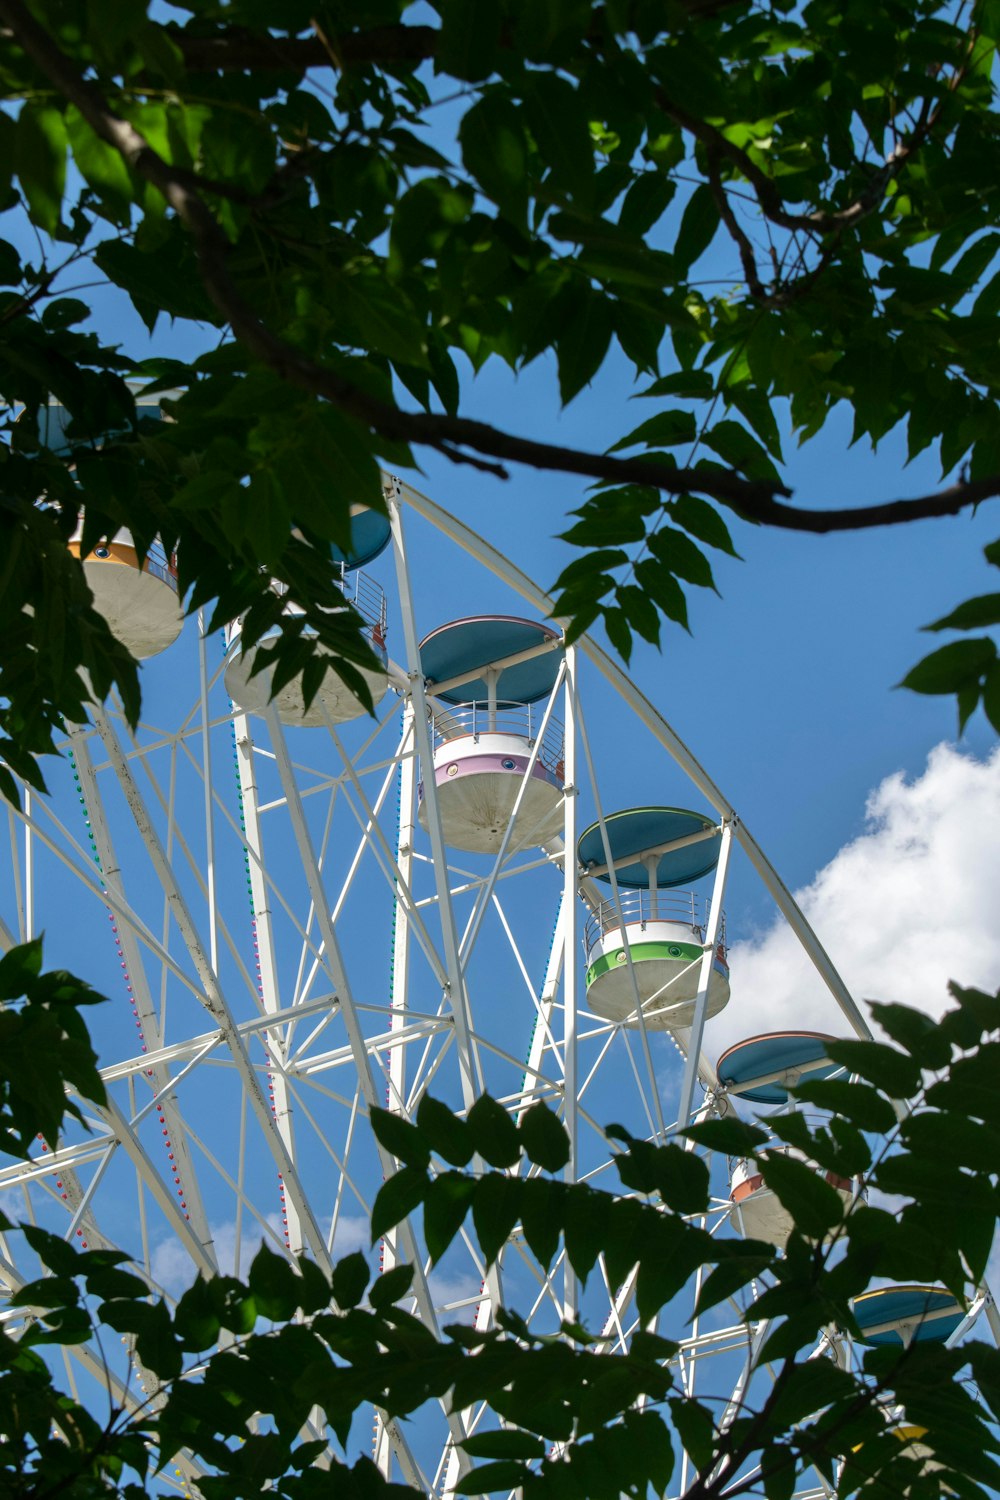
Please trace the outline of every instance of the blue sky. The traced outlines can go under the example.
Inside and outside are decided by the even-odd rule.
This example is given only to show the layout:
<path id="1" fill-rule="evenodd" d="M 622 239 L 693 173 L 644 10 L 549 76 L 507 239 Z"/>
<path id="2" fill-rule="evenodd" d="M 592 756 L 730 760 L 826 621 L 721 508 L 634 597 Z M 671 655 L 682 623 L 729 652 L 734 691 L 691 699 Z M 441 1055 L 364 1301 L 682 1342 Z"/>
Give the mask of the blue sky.
<path id="1" fill-rule="evenodd" d="M 1000 977 L 991 895 L 1000 880 L 1000 759 L 990 757 L 995 737 L 979 713 L 956 752 L 945 748 L 957 733 L 954 703 L 891 690 L 919 656 L 939 642 L 917 630 L 969 595 L 995 587 L 980 550 L 996 533 L 988 505 L 978 516 L 824 539 L 730 524 L 742 561 L 712 558 L 720 595 L 691 590 L 691 636 L 667 623 L 661 652 L 637 642 L 629 673 L 690 747 L 748 824 L 802 904 L 856 992 L 938 1007 L 947 976 L 986 984 Z M 426 453 L 412 483 L 473 526 L 546 589 L 572 554 L 556 537 L 587 491 L 578 479 L 514 468 L 506 483 Z M 543 359 L 516 378 L 497 361 L 465 384 L 463 411 L 524 435 L 600 451 L 654 412 L 653 403 L 632 401 L 637 389 L 623 359 L 613 356 L 593 384 L 562 411 L 553 362 Z M 741 1035 L 804 1022 L 837 1027 L 836 1017 L 818 1007 L 761 886 L 744 860 L 736 858 L 727 900 L 735 998 L 707 1037 L 710 1056 Z M 889 434 L 877 454 L 850 445 L 847 413 L 839 413 L 804 451 L 786 439 L 787 475 L 799 503 L 837 506 L 922 493 L 941 478 L 927 456 L 908 468 L 899 434 Z M 583 690 L 605 811 L 658 802 L 703 807 L 703 803 L 602 686 L 584 672 Z M 103 914 L 79 910 L 57 874 L 43 896 L 51 962 L 67 962 L 112 992 L 105 1060 L 130 1055 L 136 1044 Z M 424 526 L 409 524 L 420 634 L 467 613 L 521 611 L 514 599 Z M 135 354 L 190 352 L 193 341 L 163 324 L 151 340 L 123 297 L 98 293 L 97 320 Z M 148 668 L 148 716 L 198 693 L 191 624 L 180 646 Z M 217 1069 L 210 1087 L 189 1088 L 182 1101 L 189 1119 L 221 1156 L 233 1149 L 236 1120 L 225 1109 L 226 1076 Z M 390 931 L 362 885 L 343 923 L 350 939 L 370 949 L 369 970 L 384 987 Z M 134 1201 L 119 1160 L 100 1210 L 111 1233 L 135 1245 Z M 222 1256 L 242 1237 L 248 1254 L 260 1239 L 257 1225 L 240 1222 L 216 1183 L 209 1213 Z M 544 963 L 553 915 L 514 905 L 532 978 Z M 152 1235 L 154 1269 L 174 1291 L 189 1279 L 190 1263 L 162 1227 Z M 401 659 L 400 623 L 388 556 L 370 569 L 389 594 L 389 653 Z M 667 1099 L 677 1086 L 680 1063 L 663 1036 L 653 1040 L 657 1079 Z M 280 1235 L 272 1164 L 262 1150 L 255 1162 L 255 1190 Z M 222 905 L 246 947 L 247 908 L 237 863 Z M 366 1245 L 365 1216 L 354 1202 L 345 1211 L 337 1252 Z M 315 1174 L 317 1211 L 328 1224 L 330 1167 L 306 1146 L 303 1160 Z M 274 839 L 275 869 L 291 894 L 302 888 L 293 848 Z M 209 1023 L 184 994 L 171 997 L 177 1032 L 197 1033 Z M 609 1068 L 605 1091 L 594 1090 L 593 1110 L 601 1123 L 615 1117 L 620 1074 Z M 142 854 L 121 808 L 117 835 L 127 865 L 141 866 Z M 219 784 L 232 800 L 226 733 L 218 733 L 215 750 Z M 519 980 L 508 968 L 492 980 L 489 1001 L 514 995 Z M 733 275 L 724 251 L 706 257 L 705 277 Z M 197 852 L 197 784 L 188 778 L 192 845 Z M 478 1298 L 477 1281 L 456 1273 L 454 1295 Z M 361 1147 L 368 1196 L 378 1187 L 378 1168 Z M 75 837 L 82 838 L 76 807 L 60 807 Z M 527 1032 L 516 1022 L 510 1047 L 524 1049 Z M 296 754 L 308 760 L 313 742 L 296 736 Z"/>

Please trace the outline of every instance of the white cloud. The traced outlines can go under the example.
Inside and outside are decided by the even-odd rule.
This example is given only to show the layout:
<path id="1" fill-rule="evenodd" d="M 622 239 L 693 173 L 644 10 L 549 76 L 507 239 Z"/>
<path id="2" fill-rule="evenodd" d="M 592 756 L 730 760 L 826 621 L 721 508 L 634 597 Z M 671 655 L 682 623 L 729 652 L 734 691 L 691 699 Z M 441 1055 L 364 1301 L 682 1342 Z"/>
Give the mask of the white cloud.
<path id="1" fill-rule="evenodd" d="M 183 1243 L 174 1236 L 161 1241 L 153 1250 L 151 1267 L 154 1281 L 172 1296 L 178 1296 L 195 1280 L 197 1271 Z M 284 1241 L 280 1217 L 276 1212 L 267 1216 L 268 1234 L 256 1221 L 244 1228 L 240 1236 L 239 1275 L 245 1279 L 252 1261 L 263 1240 L 271 1250 L 279 1250 Z M 342 1214 L 339 1219 L 331 1253 L 336 1260 L 356 1250 L 368 1251 L 370 1247 L 369 1223 L 367 1217 Z M 236 1237 L 235 1222 L 231 1220 L 210 1225 L 220 1273 L 232 1276 L 236 1268 Z M 329 1219 L 322 1227 L 325 1234 L 329 1233 Z"/>
<path id="2" fill-rule="evenodd" d="M 153 1250 L 151 1261 L 152 1276 L 159 1286 L 173 1296 L 177 1296 L 196 1280 L 197 1270 L 187 1250 L 178 1238 L 170 1237 L 160 1242 Z M 279 1237 L 277 1241 L 255 1223 L 241 1233 L 239 1249 L 239 1273 L 244 1279 L 263 1239 L 273 1249 L 283 1242 L 279 1216 L 271 1213 L 268 1217 L 269 1228 Z M 236 1268 L 236 1234 L 235 1221 L 229 1221 L 209 1225 L 219 1269 L 222 1274 L 233 1275 Z"/>
<path id="3" fill-rule="evenodd" d="M 900 1002 L 938 1016 L 948 1005 L 947 980 L 992 989 L 1000 982 L 1000 926 L 996 919 L 997 893 L 1000 889 L 1000 748 L 983 762 L 942 743 L 931 752 L 924 773 L 910 782 L 901 772 L 888 776 L 867 798 L 865 832 L 843 847 L 807 887 L 795 893 L 797 901 L 863 1011 L 863 998 Z M 767 930 L 731 948 L 732 997 L 728 1007 L 708 1026 L 706 1048 L 714 1057 L 734 1041 L 765 1031 L 795 1028 L 849 1034 L 847 1023 L 782 917 Z"/>
<path id="4" fill-rule="evenodd" d="M 433 1270 L 428 1277 L 428 1286 L 433 1300 L 439 1311 L 439 1320 L 442 1326 L 465 1323 L 470 1324 L 474 1321 L 477 1306 L 482 1294 L 483 1284 L 480 1276 L 460 1271 Z"/>
<path id="5" fill-rule="evenodd" d="M 341 1214 L 338 1220 L 337 1227 L 333 1242 L 332 1253 L 335 1260 L 357 1251 L 361 1251 L 367 1255 L 371 1250 L 370 1222 L 367 1216 L 361 1215 L 353 1216 Z M 328 1234 L 329 1222 L 324 1227 L 324 1231 Z"/>

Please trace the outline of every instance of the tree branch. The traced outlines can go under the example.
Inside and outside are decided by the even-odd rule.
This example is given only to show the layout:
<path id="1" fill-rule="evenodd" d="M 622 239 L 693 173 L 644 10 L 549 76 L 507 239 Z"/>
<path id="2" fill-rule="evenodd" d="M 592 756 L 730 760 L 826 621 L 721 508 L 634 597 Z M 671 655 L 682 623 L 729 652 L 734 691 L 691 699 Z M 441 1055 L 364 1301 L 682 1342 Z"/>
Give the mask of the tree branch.
<path id="1" fill-rule="evenodd" d="M 847 507 L 818 511 L 783 504 L 777 500 L 757 501 L 748 508 L 739 503 L 734 507 L 750 520 L 780 529 L 816 534 L 862 530 L 905 524 L 915 521 L 953 516 L 988 499 L 1000 496 L 1000 473 L 975 480 L 963 480 L 941 491 L 910 499 L 902 499 L 858 507 Z"/>
<path id="2" fill-rule="evenodd" d="M 228 242 L 188 173 L 178 174 L 133 126 L 112 111 L 97 88 L 86 80 L 19 0 L 0 0 L 0 15 L 30 57 L 66 99 L 75 104 L 99 138 L 114 147 L 137 174 L 156 187 L 192 235 L 205 290 L 242 344 L 253 356 L 298 387 L 323 398 L 387 440 L 429 446 L 455 462 L 483 463 L 462 450 L 549 471 L 571 473 L 603 481 L 641 483 L 673 494 L 694 491 L 728 505 L 748 520 L 784 529 L 815 533 L 863 529 L 938 516 L 949 516 L 1000 493 L 1000 475 L 960 484 L 933 495 L 871 506 L 818 512 L 784 504 L 775 496 L 791 496 L 790 488 L 777 481 L 749 479 L 733 471 L 679 467 L 651 458 L 627 458 L 591 453 L 523 438 L 467 418 L 403 411 L 371 396 L 278 337 L 257 316 L 235 287 L 227 269 Z M 495 464 L 490 472 L 506 474 Z"/>
<path id="3" fill-rule="evenodd" d="M 434 27 L 399 23 L 341 34 L 279 37 L 238 28 L 223 28 L 210 35 L 199 35 L 188 28 L 165 26 L 165 33 L 182 54 L 186 67 L 193 71 L 288 71 L 301 74 L 314 67 L 330 67 L 332 49 L 340 66 L 428 61 L 437 55 L 441 33 Z M 680 7 L 691 20 L 709 20 L 743 0 L 680 0 Z"/>
<path id="4" fill-rule="evenodd" d="M 195 71 L 286 71 L 301 74 L 315 67 L 330 68 L 331 58 L 327 45 L 319 34 L 302 37 L 282 37 L 230 28 L 209 36 L 200 36 L 180 27 L 167 27 L 164 32 L 182 54 L 186 68 Z M 336 54 L 342 66 L 428 60 L 436 54 L 439 33 L 430 26 L 390 25 L 335 37 Z"/>

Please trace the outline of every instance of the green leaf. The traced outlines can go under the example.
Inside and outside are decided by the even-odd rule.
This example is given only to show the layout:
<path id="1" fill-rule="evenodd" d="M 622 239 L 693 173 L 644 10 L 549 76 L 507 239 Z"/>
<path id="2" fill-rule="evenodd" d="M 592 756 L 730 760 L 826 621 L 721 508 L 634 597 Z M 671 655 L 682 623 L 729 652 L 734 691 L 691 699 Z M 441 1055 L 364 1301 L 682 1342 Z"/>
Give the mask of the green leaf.
<path id="1" fill-rule="evenodd" d="M 525 73 L 520 86 L 528 125 L 554 184 L 568 189 L 573 195 L 585 190 L 594 172 L 594 155 L 587 110 L 582 102 L 580 90 L 556 72 L 540 69 Z"/>
<path id="2" fill-rule="evenodd" d="M 113 282 L 127 292 L 139 315 L 152 333 L 161 314 L 213 322 L 217 319 L 192 262 L 187 245 L 179 246 L 170 241 L 143 250 L 121 239 L 110 238 L 101 242 L 93 254 L 99 269 Z"/>
<path id="3" fill-rule="evenodd" d="M 844 1217 L 844 1204 L 838 1192 L 816 1168 L 778 1152 L 758 1154 L 757 1166 L 766 1183 L 793 1217 L 800 1232 L 811 1238 L 820 1239 Z"/>
<path id="4" fill-rule="evenodd" d="M 644 422 L 613 445 L 608 451 L 612 453 L 643 443 L 648 447 L 667 447 L 695 442 L 697 434 L 696 420 L 692 413 L 681 409 L 672 409 L 660 413 Z"/>
<path id="5" fill-rule="evenodd" d="M 644 171 L 637 176 L 625 196 L 619 216 L 619 227 L 644 237 L 667 210 L 676 192 L 676 184 L 666 174 L 659 171 Z"/>
<path id="6" fill-rule="evenodd" d="M 681 588 L 668 565 L 655 558 L 642 558 L 635 564 L 634 573 L 637 581 L 667 618 L 674 620 L 685 629 L 689 630 L 687 603 Z"/>
<path id="7" fill-rule="evenodd" d="M 292 1317 L 299 1305 L 299 1280 L 290 1261 L 262 1244 L 250 1267 L 248 1283 L 261 1315 L 275 1321 L 286 1321 Z"/>
<path id="8" fill-rule="evenodd" d="M 875 1089 L 863 1083 L 841 1079 L 812 1081 L 807 1080 L 794 1087 L 791 1091 L 796 1099 L 843 1116 L 863 1130 L 883 1134 L 892 1130 L 896 1123 L 896 1116 L 891 1104 Z"/>
<path id="9" fill-rule="evenodd" d="M 632 634 L 627 615 L 624 609 L 616 606 L 605 606 L 602 611 L 603 620 L 610 642 L 626 664 L 630 661 L 632 646 Z"/>
<path id="10" fill-rule="evenodd" d="M 521 1146 L 516 1125 L 504 1107 L 487 1095 L 482 1095 L 469 1110 L 466 1123 L 475 1151 L 493 1167 L 504 1168 L 513 1166 L 520 1158 Z"/>
<path id="11" fill-rule="evenodd" d="M 950 1041 L 937 1023 L 924 1012 L 898 1004 L 873 1003 L 871 1007 L 873 1017 L 881 1028 L 891 1039 L 904 1047 L 922 1066 L 932 1069 L 943 1068 L 950 1062 L 952 1051 Z"/>
<path id="12" fill-rule="evenodd" d="M 377 1195 L 372 1211 L 371 1226 L 372 1244 L 389 1229 L 394 1227 L 423 1201 L 431 1183 L 426 1171 L 414 1166 L 407 1166 L 384 1183 Z"/>
<path id="13" fill-rule="evenodd" d="M 916 1093 L 921 1083 L 921 1069 L 911 1058 L 893 1048 L 881 1043 L 865 1041 L 843 1040 L 827 1044 L 827 1056 L 874 1084 L 894 1099 L 908 1099 Z"/>
<path id="14" fill-rule="evenodd" d="M 211 1348 L 218 1339 L 221 1326 L 217 1310 L 205 1278 L 199 1275 L 196 1281 L 179 1299 L 174 1314 L 174 1328 L 186 1348 L 195 1352 Z M 265 1308 L 261 1307 L 262 1316 L 289 1317 L 291 1313 L 270 1314 Z"/>
<path id="15" fill-rule="evenodd" d="M 432 1180 L 424 1196 L 424 1234 L 431 1261 L 438 1262 L 463 1224 L 477 1187 L 476 1180 L 458 1172 L 450 1171 L 439 1175 Z"/>
<path id="16" fill-rule="evenodd" d="M 406 1165 L 414 1167 L 426 1167 L 430 1160 L 430 1146 L 420 1129 L 397 1114 L 374 1106 L 370 1112 L 372 1129 L 379 1143 Z"/>
<path id="17" fill-rule="evenodd" d="M 702 184 L 695 189 L 684 210 L 673 252 L 681 273 L 687 272 L 708 248 L 714 238 L 720 222 L 719 210 L 712 190 L 708 185 Z"/>
<path id="18" fill-rule="evenodd" d="M 480 1465 L 458 1479 L 452 1487 L 454 1493 L 474 1496 L 499 1491 L 507 1491 L 519 1488 L 528 1476 L 529 1471 L 520 1463 L 510 1460 L 503 1460 Z"/>
<path id="19" fill-rule="evenodd" d="M 437 54 L 437 66 L 453 78 L 474 82 L 486 79 L 494 70 L 499 50 L 501 13 L 492 0 L 441 0 L 438 8 L 441 19 L 440 39 Z"/>
<path id="20" fill-rule="evenodd" d="M 613 331 L 612 311 L 607 296 L 588 287 L 577 301 L 572 316 L 567 319 L 555 342 L 557 357 L 561 400 L 565 406 L 593 378 L 603 363 Z"/>
<path id="21" fill-rule="evenodd" d="M 658 379 L 654 383 L 638 394 L 645 398 L 671 396 L 696 400 L 706 400 L 711 398 L 715 392 L 715 383 L 709 371 L 701 369 L 677 371 Z"/>
<path id="22" fill-rule="evenodd" d="M 657 1148 L 654 1165 L 656 1186 L 664 1203 L 675 1212 L 687 1215 L 704 1212 L 708 1208 L 709 1172 L 706 1162 L 694 1152 L 669 1142 L 666 1146 Z"/>
<path id="23" fill-rule="evenodd" d="M 685 494 L 667 502 L 666 507 L 679 526 L 700 540 L 735 557 L 739 557 L 732 542 L 728 528 L 719 512 L 709 502 L 694 496 Z"/>
<path id="24" fill-rule="evenodd" d="M 472 1206 L 474 1226 L 480 1246 L 488 1264 L 493 1262 L 508 1239 L 521 1213 L 521 1202 L 523 1194 L 523 1180 L 498 1173 L 489 1173 L 482 1177 L 477 1184 Z"/>
<path id="25" fill-rule="evenodd" d="M 696 1313 L 700 1315 L 717 1304 L 732 1297 L 752 1280 L 760 1276 L 768 1267 L 773 1257 L 770 1251 L 765 1254 L 728 1258 L 717 1265 L 704 1280 L 696 1302 Z"/>
<path id="26" fill-rule="evenodd" d="M 338 1307 L 345 1309 L 356 1307 L 364 1296 L 370 1277 L 370 1269 L 364 1255 L 359 1252 L 354 1252 L 339 1261 L 333 1268 L 331 1280 L 332 1286 L 332 1296 Z"/>
<path id="27" fill-rule="evenodd" d="M 964 602 L 949 614 L 922 628 L 929 631 L 935 631 L 947 629 L 958 630 L 969 630 L 986 628 L 1000 623 L 1000 592 L 976 597 Z"/>
<path id="28" fill-rule="evenodd" d="M 700 1472 L 708 1468 L 714 1451 L 714 1420 L 709 1410 L 691 1397 L 675 1397 L 668 1401 L 674 1426 L 685 1450 L 691 1458 L 696 1470 Z"/>
<path id="29" fill-rule="evenodd" d="M 26 995 L 41 972 L 43 945 L 43 938 L 39 937 L 13 947 L 0 959 L 0 1000 L 10 1000 Z"/>
<path id="30" fill-rule="evenodd" d="M 64 115 L 50 104 L 30 100 L 23 105 L 17 118 L 15 141 L 15 167 L 32 221 L 48 234 L 54 234 L 59 224 L 66 177 L 67 134 Z"/>
<path id="31" fill-rule="evenodd" d="M 464 165 L 479 184 L 483 192 L 497 204 L 505 214 L 516 221 L 524 220 L 527 204 L 527 146 L 522 119 L 517 109 L 500 92 L 486 93 L 464 114 L 458 131 Z"/>
<path id="32" fill-rule="evenodd" d="M 472 1457 L 519 1459 L 529 1460 L 544 1457 L 545 1445 L 539 1438 L 529 1433 L 509 1428 L 487 1432 L 479 1432 L 461 1442 L 459 1446 Z"/>
<path id="33" fill-rule="evenodd" d="M 414 1275 L 413 1265 L 401 1264 L 382 1273 L 373 1284 L 369 1293 L 369 1302 L 375 1310 L 381 1311 L 391 1306 L 406 1296 L 410 1289 Z"/>
<path id="34" fill-rule="evenodd" d="M 982 692 L 982 699 L 984 710 L 990 723 L 996 732 L 1000 735 L 1000 661 L 991 665 L 987 672 Z"/>
<path id="35" fill-rule="evenodd" d="M 689 1139 L 713 1151 L 740 1158 L 752 1156 L 756 1148 L 764 1144 L 769 1137 L 766 1131 L 747 1123 L 735 1116 L 723 1119 L 707 1120 L 682 1132 Z"/>
<path id="36" fill-rule="evenodd" d="M 65 117 L 66 130 L 75 165 L 84 179 L 100 199 L 111 222 L 124 226 L 130 224 L 134 190 L 132 180 L 120 152 L 99 138 L 74 105 L 69 107 Z"/>
<path id="37" fill-rule="evenodd" d="M 605 1228 L 603 1195 L 598 1194 L 585 1185 L 576 1184 L 567 1188 L 564 1203 L 564 1232 L 566 1252 L 572 1266 L 581 1282 L 585 1283 L 603 1246 Z"/>
<path id="38" fill-rule="evenodd" d="M 135 1301 L 111 1300 L 102 1304 L 99 1310 L 101 1319 L 118 1332 L 136 1334 L 136 1351 L 141 1361 L 163 1381 L 179 1376 L 182 1366 L 181 1344 L 175 1337 L 168 1311 L 162 1302 L 150 1303 Z"/>
<path id="39" fill-rule="evenodd" d="M 518 1126 L 518 1131 L 522 1148 L 530 1160 L 550 1172 L 560 1171 L 569 1161 L 570 1153 L 569 1138 L 564 1127 L 550 1108 L 540 1100 L 521 1114 Z"/>
<path id="40" fill-rule="evenodd" d="M 417 1111 L 417 1126 L 423 1138 L 433 1151 L 455 1166 L 462 1167 L 470 1161 L 474 1152 L 474 1141 L 466 1123 L 460 1120 L 441 1102 L 425 1094 L 420 1101 Z"/>
<path id="41" fill-rule="evenodd" d="M 649 539 L 649 550 L 676 575 L 695 585 L 715 589 L 710 562 L 685 533 L 668 526 L 661 526 Z"/>
<path id="42" fill-rule="evenodd" d="M 941 694 L 957 692 L 968 685 L 978 683 L 996 660 L 996 647 L 992 640 L 985 638 L 950 643 L 925 657 L 908 673 L 899 686 L 923 694 Z"/>
<path id="43" fill-rule="evenodd" d="M 706 430 L 702 435 L 702 442 L 721 457 L 724 462 L 751 478 L 778 481 L 780 476 L 766 450 L 747 429 L 735 421 L 724 419 Z"/>
<path id="44" fill-rule="evenodd" d="M 521 1192 L 521 1205 L 522 1225 L 528 1246 L 543 1267 L 549 1267 L 556 1252 L 562 1227 L 565 1186 L 562 1182 L 536 1177 L 523 1182 Z"/>

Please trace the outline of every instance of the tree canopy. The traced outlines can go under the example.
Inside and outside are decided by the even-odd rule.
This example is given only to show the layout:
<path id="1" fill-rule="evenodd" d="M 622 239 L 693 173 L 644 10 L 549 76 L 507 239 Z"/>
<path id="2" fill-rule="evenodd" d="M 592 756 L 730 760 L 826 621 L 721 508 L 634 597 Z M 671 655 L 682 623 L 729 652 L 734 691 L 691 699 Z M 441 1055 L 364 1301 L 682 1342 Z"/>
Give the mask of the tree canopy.
<path id="1" fill-rule="evenodd" d="M 13 226 L 0 246 L 0 388 L 9 443 L 1 446 L 4 553 L 0 616 L 0 747 L 11 769 L 35 783 L 55 726 L 116 684 L 132 717 L 140 699 L 135 666 L 91 605 L 80 567 L 64 546 L 84 507 L 84 547 L 122 527 L 175 551 L 188 606 L 212 605 L 216 622 L 245 612 L 248 642 L 277 624 L 277 681 L 309 664 L 313 630 L 349 680 L 366 652 L 345 615 L 330 613 L 329 544 L 345 541 L 351 504 L 381 505 L 380 469 L 406 467 L 428 449 L 494 475 L 522 465 L 574 474 L 594 485 L 565 536 L 582 550 L 559 579 L 557 610 L 576 633 L 600 618 L 619 650 L 687 618 L 686 589 L 712 585 L 711 549 L 733 550 L 725 513 L 767 526 L 826 533 L 955 514 L 1000 492 L 996 407 L 1000 157 L 991 83 L 1000 14 L 996 4 L 889 3 L 861 11 L 835 0 L 759 8 L 743 0 L 446 0 L 416 7 L 394 0 L 281 6 L 189 0 L 163 11 L 137 0 L 0 0 L 4 205 Z M 495 428 L 462 413 L 469 378 L 493 359 L 516 369 L 553 353 L 563 402 L 597 379 L 613 345 L 625 354 L 651 403 L 651 415 L 605 453 L 572 450 Z M 937 454 L 944 486 L 934 494 L 823 508 L 787 489 L 782 434 L 809 441 L 842 403 L 852 411 L 856 439 L 872 444 L 903 423 L 910 455 Z M 932 627 L 960 633 L 906 678 L 917 692 L 957 693 L 962 722 L 981 701 L 1000 726 L 1000 672 L 992 639 L 998 594 L 961 603 Z M 94 283 L 128 297 L 152 333 L 168 319 L 191 331 L 191 358 L 137 357 L 91 309 Z M 721 244 L 734 262 L 733 284 L 701 285 L 698 268 Z M 269 579 L 293 583 L 303 615 L 284 614 Z M 168 423 L 145 416 L 134 391 L 163 396 Z M 71 418 L 58 443 L 44 411 L 53 401 Z"/>

